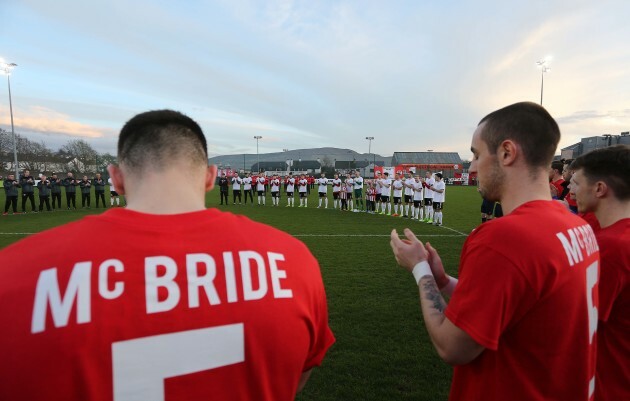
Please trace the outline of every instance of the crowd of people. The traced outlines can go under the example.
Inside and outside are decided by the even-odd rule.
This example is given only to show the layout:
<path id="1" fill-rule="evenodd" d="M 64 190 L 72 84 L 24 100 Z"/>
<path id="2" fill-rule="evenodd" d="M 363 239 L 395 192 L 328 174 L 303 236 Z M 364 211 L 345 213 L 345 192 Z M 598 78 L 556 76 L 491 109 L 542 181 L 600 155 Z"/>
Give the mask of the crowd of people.
<path id="1" fill-rule="evenodd" d="M 374 179 L 364 179 L 358 170 L 343 176 L 337 172 L 330 180 L 323 172 L 319 179 L 310 180 L 306 174 L 295 175 L 291 172 L 283 177 L 277 174 L 267 175 L 263 173 L 255 176 L 248 172 L 243 178 L 236 171 L 230 178 L 223 172 L 218 182 L 220 199 L 220 205 L 233 205 L 248 204 L 248 198 L 252 206 L 256 195 L 257 206 L 265 206 L 267 201 L 267 192 L 271 195 L 272 206 L 278 207 L 282 196 L 286 197 L 285 207 L 296 207 L 295 198 L 299 199 L 298 207 L 308 208 L 308 197 L 312 188 L 317 187 L 318 197 L 318 208 L 328 209 L 330 199 L 332 202 L 331 209 L 343 211 L 361 212 L 406 218 L 442 226 L 442 211 L 444 207 L 446 187 L 442 173 L 426 171 L 424 177 L 410 173 L 397 172 L 392 178 L 387 172 L 382 174 L 378 171 Z M 230 186 L 232 190 L 232 199 L 230 203 Z M 328 188 L 332 188 L 331 195 Z"/>
<path id="2" fill-rule="evenodd" d="M 3 183 L 6 197 L 3 215 L 8 215 L 10 210 L 15 214 L 27 213 L 27 203 L 30 203 L 30 209 L 32 213 L 42 212 L 45 206 L 47 211 L 62 209 L 62 187 L 65 191 L 66 206 L 69 211 L 77 208 L 76 204 L 77 192 L 81 197 L 81 207 L 87 209 L 91 208 L 92 192 L 95 197 L 95 206 L 106 208 L 105 193 L 105 186 L 109 184 L 110 206 L 121 206 L 121 197 L 116 191 L 111 179 L 105 180 L 99 172 L 91 180 L 84 174 L 81 179 L 75 178 L 72 172 L 68 172 L 65 178 L 61 178 L 54 172 L 49 176 L 42 174 L 36 178 L 32 176 L 29 170 L 24 170 L 20 177 L 16 179 L 15 174 L 9 174 L 4 178 Z M 21 211 L 18 213 L 18 199 L 21 193 Z M 39 203 L 37 208 L 35 202 L 35 189 L 37 192 Z"/>

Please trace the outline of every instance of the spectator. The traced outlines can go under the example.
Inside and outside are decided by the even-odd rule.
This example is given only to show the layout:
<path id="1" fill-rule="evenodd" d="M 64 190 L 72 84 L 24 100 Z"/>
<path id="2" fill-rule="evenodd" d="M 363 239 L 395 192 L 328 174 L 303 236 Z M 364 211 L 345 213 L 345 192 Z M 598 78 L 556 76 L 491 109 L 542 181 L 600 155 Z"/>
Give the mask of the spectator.
<path id="1" fill-rule="evenodd" d="M 23 174 L 20 180 L 20 185 L 22 189 L 22 212 L 26 214 L 26 204 L 27 200 L 30 200 L 31 206 L 31 211 L 36 212 L 34 197 L 35 178 L 31 175 L 29 170 L 24 170 Z"/>

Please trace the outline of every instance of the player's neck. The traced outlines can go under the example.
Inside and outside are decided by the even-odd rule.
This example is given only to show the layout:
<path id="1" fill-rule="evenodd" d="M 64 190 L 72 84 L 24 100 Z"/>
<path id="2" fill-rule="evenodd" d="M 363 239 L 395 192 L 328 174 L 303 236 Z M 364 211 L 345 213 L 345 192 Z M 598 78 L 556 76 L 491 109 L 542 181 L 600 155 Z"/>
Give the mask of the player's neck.
<path id="1" fill-rule="evenodd" d="M 600 224 L 601 228 L 605 228 L 614 224 L 620 220 L 630 218 L 630 201 L 620 201 L 615 198 L 610 198 L 599 202 L 595 215 Z"/>
<path id="2" fill-rule="evenodd" d="M 165 171 L 158 173 L 143 174 L 142 179 L 127 183 L 125 190 L 128 209 L 150 214 L 179 214 L 205 210 L 205 190 L 203 177 L 196 177 L 193 173 L 184 178 L 180 171 Z"/>
<path id="3" fill-rule="evenodd" d="M 532 177 L 527 171 L 512 177 L 508 175 L 504 177 L 503 188 L 500 200 L 504 214 L 508 214 L 520 206 L 528 202 L 539 200 L 551 200 L 551 196 L 549 187 L 548 178 L 545 174 L 540 174 L 536 177 Z"/>

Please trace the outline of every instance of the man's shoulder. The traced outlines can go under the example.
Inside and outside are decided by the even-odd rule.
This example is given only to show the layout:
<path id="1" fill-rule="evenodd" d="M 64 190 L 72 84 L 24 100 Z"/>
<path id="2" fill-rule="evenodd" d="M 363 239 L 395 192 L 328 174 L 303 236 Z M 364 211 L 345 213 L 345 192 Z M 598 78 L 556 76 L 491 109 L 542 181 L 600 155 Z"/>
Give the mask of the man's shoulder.
<path id="1" fill-rule="evenodd" d="M 628 218 L 617 222 L 610 226 L 597 231 L 596 236 L 603 259 L 609 257 L 620 260 L 624 260 L 630 263 L 630 218 Z M 630 271 L 630 264 L 626 268 Z"/>

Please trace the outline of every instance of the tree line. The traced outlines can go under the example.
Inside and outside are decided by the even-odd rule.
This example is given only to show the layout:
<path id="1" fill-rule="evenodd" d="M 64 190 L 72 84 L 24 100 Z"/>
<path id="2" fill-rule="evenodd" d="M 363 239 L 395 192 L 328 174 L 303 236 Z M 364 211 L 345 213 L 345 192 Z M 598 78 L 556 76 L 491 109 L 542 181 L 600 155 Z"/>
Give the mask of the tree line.
<path id="1" fill-rule="evenodd" d="M 108 164 L 116 162 L 116 157 L 108 153 L 99 153 L 86 141 L 82 139 L 71 139 L 57 150 L 50 149 L 44 142 L 36 142 L 16 133 L 16 145 L 18 157 L 18 166 L 20 171 L 26 169 L 32 172 L 60 172 L 71 171 L 77 173 L 85 173 L 103 171 Z M 5 175 L 10 171 L 15 171 L 12 133 L 0 128 L 0 174 Z"/>

